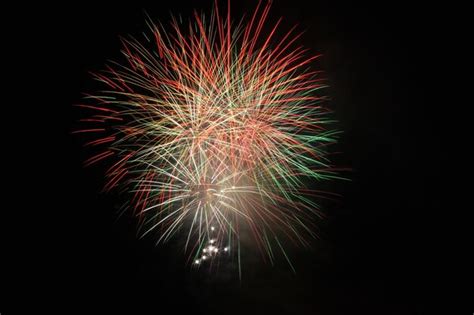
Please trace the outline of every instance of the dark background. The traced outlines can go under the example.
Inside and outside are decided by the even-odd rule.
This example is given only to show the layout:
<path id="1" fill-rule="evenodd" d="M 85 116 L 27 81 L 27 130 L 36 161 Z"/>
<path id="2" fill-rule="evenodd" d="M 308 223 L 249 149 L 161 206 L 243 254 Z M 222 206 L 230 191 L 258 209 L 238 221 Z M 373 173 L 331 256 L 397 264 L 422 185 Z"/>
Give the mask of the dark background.
<path id="1" fill-rule="evenodd" d="M 166 23 L 171 12 L 189 16 L 194 8 L 209 11 L 212 2 L 174 0 L 142 4 L 136 2 L 103 6 L 82 3 L 18 8 L 18 19 L 8 26 L 18 34 L 12 42 L 29 70 L 18 70 L 15 79 L 24 88 L 15 98 L 22 112 L 12 118 L 15 126 L 32 124 L 27 128 L 15 127 L 10 152 L 22 152 L 15 156 L 10 199 L 14 202 L 3 212 L 12 215 L 12 219 L 4 222 L 5 265 L 2 281 L 5 290 L 0 303 L 6 314 L 29 308 L 47 313 L 68 313 L 73 310 L 90 313 L 164 314 L 170 312 L 181 314 L 431 314 L 440 301 L 434 297 L 438 280 L 432 268 L 433 229 L 430 225 L 430 217 L 437 207 L 437 171 L 440 167 L 437 139 L 432 127 L 439 109 L 428 98 L 436 78 L 441 33 L 437 32 L 439 20 L 431 14 L 432 4 L 401 2 L 375 4 L 367 2 L 348 4 L 317 1 L 275 0 L 270 14 L 272 22 L 283 15 L 283 31 L 298 23 L 306 33 L 300 42 L 323 57 L 315 66 L 324 70 L 331 86 L 326 92 L 331 98 L 330 106 L 339 122 L 336 127 L 345 131 L 334 150 L 342 153 L 333 158 L 339 165 L 353 170 L 344 174 L 352 182 L 336 182 L 326 187 L 342 195 L 336 202 L 324 202 L 327 219 L 321 223 L 320 240 L 315 241 L 311 250 L 293 249 L 291 254 L 297 273 L 293 274 L 283 260 L 272 266 L 249 257 L 244 259 L 242 282 L 234 275 L 196 271 L 185 264 L 184 255 L 172 244 L 155 247 L 153 239 L 139 240 L 136 235 L 136 220 L 126 215 L 118 219 L 116 196 L 100 194 L 103 183 L 103 167 L 83 168 L 82 162 L 88 155 L 81 146 L 81 139 L 70 134 L 80 116 L 71 105 L 80 101 L 83 93 L 94 87 L 88 72 L 102 69 L 108 59 L 121 60 L 119 36 L 138 35 L 146 28 L 144 10 L 156 20 Z M 243 12 L 251 12 L 256 1 L 233 1 L 233 17 L 237 20 Z M 28 119 L 17 123 L 26 112 Z"/>

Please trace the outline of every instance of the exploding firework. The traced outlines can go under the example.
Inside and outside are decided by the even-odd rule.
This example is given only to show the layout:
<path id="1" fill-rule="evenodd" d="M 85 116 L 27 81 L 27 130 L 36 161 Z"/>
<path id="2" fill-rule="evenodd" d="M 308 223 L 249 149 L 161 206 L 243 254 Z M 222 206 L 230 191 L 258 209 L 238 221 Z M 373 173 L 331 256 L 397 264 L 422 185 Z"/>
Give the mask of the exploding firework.
<path id="1" fill-rule="evenodd" d="M 112 161 L 107 173 L 106 191 L 119 186 L 131 193 L 129 205 L 140 219 L 143 235 L 155 233 L 158 242 L 166 241 L 178 232 L 186 238 L 185 247 L 191 254 L 190 258 L 197 266 L 221 252 L 230 252 L 232 244 L 239 244 L 242 232 L 251 234 L 256 245 L 272 260 L 275 243 L 283 250 L 277 236 L 285 236 L 302 244 L 307 244 L 307 236 L 314 236 L 313 218 L 319 215 L 318 205 L 313 201 L 316 191 L 309 188 L 307 181 L 336 178 L 335 170 L 329 165 L 324 148 L 335 141 L 335 131 L 328 129 L 328 111 L 321 106 L 323 98 L 317 95 L 325 85 L 319 71 L 312 71 L 309 66 L 318 56 L 307 56 L 307 50 L 295 43 L 302 33 L 295 33 L 295 27 L 277 37 L 281 20 L 264 32 L 271 4 L 259 5 L 248 19 L 232 22 L 229 3 L 225 14 L 221 14 L 216 2 L 215 10 L 208 16 L 196 13 L 189 24 L 173 18 L 170 28 L 148 21 L 149 31 L 143 40 L 132 38 L 123 40 L 123 53 L 127 63 L 112 63 L 105 71 L 93 75 L 107 88 L 86 98 L 87 102 L 77 106 L 92 113 L 82 122 L 91 124 L 76 132 L 94 137 L 86 145 L 102 149 L 85 162 L 86 166 L 106 159 Z"/>

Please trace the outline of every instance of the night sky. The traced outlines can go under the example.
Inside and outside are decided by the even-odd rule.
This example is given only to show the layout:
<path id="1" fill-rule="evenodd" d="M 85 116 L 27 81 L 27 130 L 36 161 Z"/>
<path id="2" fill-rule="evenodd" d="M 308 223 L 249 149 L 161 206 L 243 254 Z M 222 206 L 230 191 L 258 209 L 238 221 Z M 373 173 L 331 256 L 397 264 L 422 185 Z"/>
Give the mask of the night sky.
<path id="1" fill-rule="evenodd" d="M 351 182 L 338 181 L 324 184 L 324 188 L 342 195 L 335 201 L 322 201 L 327 218 L 320 223 L 319 240 L 313 241 L 312 249 L 293 248 L 288 250 L 296 269 L 295 275 L 282 258 L 273 266 L 252 255 L 243 258 L 242 281 L 234 272 L 223 267 L 217 272 L 196 271 L 186 265 L 183 251 L 173 243 L 155 246 L 153 238 L 138 239 L 136 229 L 137 221 L 129 215 L 118 216 L 119 199 L 116 194 L 102 194 L 104 166 L 84 168 L 82 163 L 89 153 L 83 149 L 81 138 L 71 134 L 81 113 L 71 105 L 79 103 L 83 94 L 96 88 L 88 71 L 102 70 L 108 59 L 121 60 L 119 36 L 138 35 L 145 29 L 145 13 L 166 24 L 171 12 L 189 17 L 194 9 L 209 11 L 213 1 L 193 1 L 173 0 L 143 4 L 135 2 L 105 6 L 82 3 L 29 7 L 24 17 L 29 23 L 17 42 L 22 47 L 25 61 L 34 65 L 21 79 L 34 83 L 35 92 L 24 91 L 21 110 L 30 113 L 32 119 L 41 117 L 31 131 L 19 132 L 14 147 L 28 139 L 27 151 L 18 158 L 25 176 L 15 176 L 13 198 L 17 206 L 6 209 L 14 218 L 3 231 L 8 268 L 2 274 L 2 282 L 8 292 L 0 300 L 1 314 L 15 314 L 32 305 L 37 312 L 69 314 L 69 309 L 91 314 L 101 309 L 105 315 L 128 309 L 127 314 L 308 314 L 426 314 L 434 306 L 432 266 L 428 253 L 432 245 L 430 235 L 426 231 L 427 219 L 437 206 L 436 199 L 431 196 L 438 186 L 432 170 L 438 168 L 436 140 L 431 134 L 433 105 L 427 98 L 435 58 L 434 19 L 429 17 L 427 5 L 405 3 L 360 3 L 347 5 L 319 1 L 275 0 L 270 15 L 272 22 L 283 16 L 282 30 L 289 29 L 296 24 L 306 32 L 299 43 L 324 56 L 314 66 L 325 71 L 330 87 L 324 92 L 332 99 L 326 105 L 334 110 L 335 127 L 344 131 L 338 144 L 332 148 L 336 165 L 352 169 L 344 174 Z M 240 18 L 243 12 L 251 12 L 256 2 L 246 0 L 232 2 L 234 19 Z"/>

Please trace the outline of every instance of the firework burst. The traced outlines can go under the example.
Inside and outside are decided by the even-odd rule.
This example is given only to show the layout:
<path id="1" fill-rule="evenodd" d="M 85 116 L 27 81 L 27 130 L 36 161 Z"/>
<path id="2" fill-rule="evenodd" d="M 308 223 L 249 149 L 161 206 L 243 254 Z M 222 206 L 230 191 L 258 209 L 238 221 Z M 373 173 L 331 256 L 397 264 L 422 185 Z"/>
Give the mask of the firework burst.
<path id="1" fill-rule="evenodd" d="M 186 238 L 185 247 L 191 254 L 190 258 L 198 265 L 219 251 L 230 252 L 230 244 L 238 244 L 242 230 L 253 235 L 254 243 L 273 260 L 272 244 L 280 244 L 276 235 L 282 235 L 306 245 L 306 235 L 315 236 L 311 218 L 319 214 L 318 207 L 312 200 L 316 192 L 305 185 L 308 179 L 322 180 L 336 177 L 325 155 L 324 146 L 334 142 L 336 132 L 328 129 L 327 111 L 321 105 L 322 98 L 316 93 L 325 86 L 319 72 L 310 70 L 309 66 L 318 56 L 307 56 L 307 50 L 294 44 L 301 35 L 294 28 L 276 38 L 281 20 L 264 32 L 270 5 L 259 4 L 251 16 L 236 23 L 231 20 L 229 2 L 226 14 L 221 14 L 216 2 L 215 11 L 208 17 L 195 13 L 189 24 L 174 19 L 169 28 L 148 21 L 150 30 L 144 40 L 124 39 L 122 51 L 127 63 L 112 63 L 105 71 L 93 75 L 107 87 L 102 91 L 86 98 L 87 102 L 78 106 L 92 113 L 82 121 L 90 125 L 76 131 L 93 137 L 86 145 L 102 149 L 86 161 L 86 166 L 106 159 L 112 161 L 107 173 L 106 191 L 121 186 L 131 193 L 130 206 L 141 219 L 143 235 L 156 232 L 158 242 L 169 240 L 178 231 Z"/>

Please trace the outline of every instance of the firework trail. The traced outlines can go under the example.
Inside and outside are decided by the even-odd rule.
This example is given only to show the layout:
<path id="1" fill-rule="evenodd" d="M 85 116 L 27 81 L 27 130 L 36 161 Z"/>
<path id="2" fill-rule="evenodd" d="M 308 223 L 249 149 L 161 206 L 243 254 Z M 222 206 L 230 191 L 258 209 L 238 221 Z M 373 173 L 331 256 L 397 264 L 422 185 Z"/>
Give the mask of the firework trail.
<path id="1" fill-rule="evenodd" d="M 250 233 L 256 245 L 271 261 L 274 255 L 271 247 L 282 248 L 276 235 L 283 235 L 302 244 L 307 244 L 306 236 L 314 236 L 312 218 L 320 213 L 312 198 L 317 192 L 304 185 L 309 180 L 323 180 L 337 177 L 327 160 L 324 148 L 335 141 L 335 131 L 325 128 L 331 121 L 326 118 L 328 111 L 322 107 L 317 91 L 325 87 L 319 72 L 310 70 L 309 66 L 318 56 L 307 56 L 307 50 L 294 44 L 301 35 L 293 29 L 276 37 L 281 19 L 270 28 L 265 27 L 271 4 L 258 4 L 253 14 L 237 23 L 230 19 L 230 2 L 224 15 L 215 3 L 215 10 L 209 17 L 195 13 L 189 25 L 174 18 L 169 29 L 148 20 L 150 30 L 143 41 L 132 38 L 123 40 L 123 53 L 127 63 L 113 63 L 104 71 L 93 76 L 106 86 L 101 92 L 86 97 L 86 103 L 77 106 L 91 114 L 83 122 L 88 126 L 76 131 L 92 138 L 85 145 L 101 149 L 84 163 L 90 165 L 106 159 L 112 161 L 107 172 L 106 191 L 120 186 L 131 193 L 130 206 L 141 220 L 143 235 L 155 233 L 158 242 L 166 241 L 178 232 L 186 238 L 185 248 L 196 265 L 219 251 L 230 251 L 230 243 L 238 244 L 241 232 Z"/>

